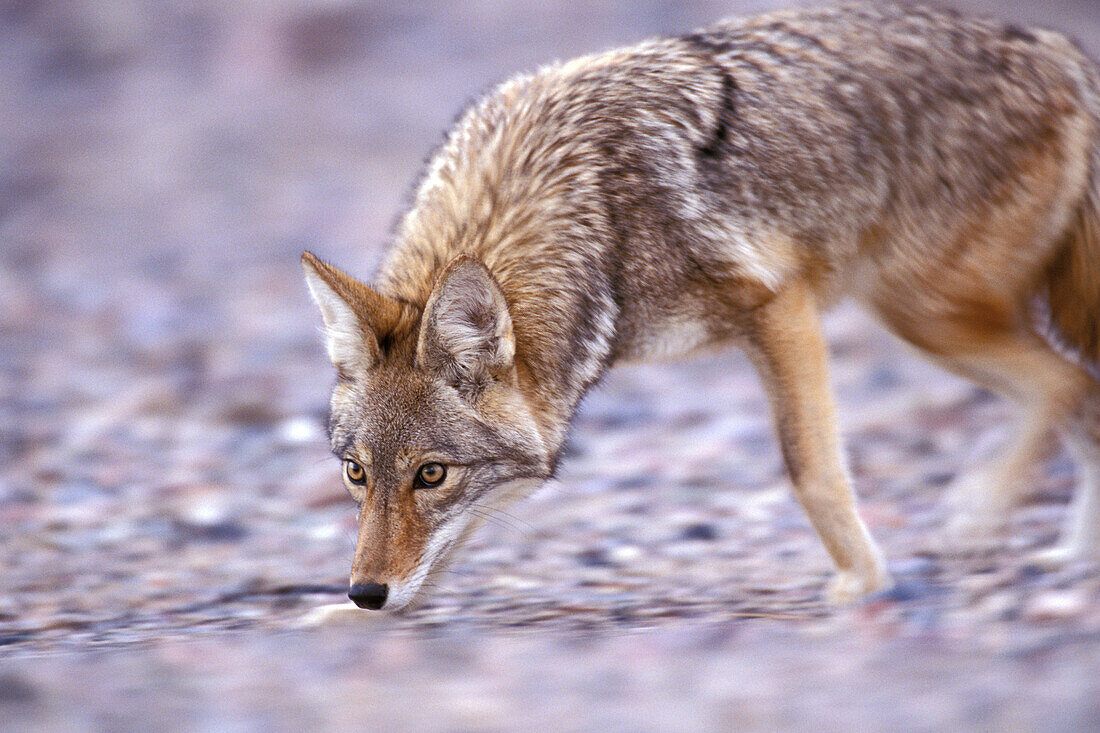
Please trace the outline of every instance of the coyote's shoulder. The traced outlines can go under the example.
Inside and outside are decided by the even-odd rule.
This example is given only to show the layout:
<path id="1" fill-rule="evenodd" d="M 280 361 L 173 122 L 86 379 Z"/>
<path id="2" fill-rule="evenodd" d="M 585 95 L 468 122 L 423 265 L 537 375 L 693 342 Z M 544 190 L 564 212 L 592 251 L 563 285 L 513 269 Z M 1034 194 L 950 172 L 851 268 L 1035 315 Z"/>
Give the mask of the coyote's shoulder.
<path id="1" fill-rule="evenodd" d="M 342 377 L 333 393 L 333 445 L 362 475 L 389 486 L 362 520 L 355 578 L 403 578 L 403 603 L 416 581 L 473 523 L 454 509 L 504 486 L 529 485 L 552 472 L 578 401 L 607 368 L 621 360 L 666 357 L 733 342 L 744 347 L 763 377 L 796 492 L 838 567 L 837 596 L 860 594 L 886 583 L 882 562 L 854 508 L 834 422 L 817 309 L 843 295 L 862 302 L 890 329 L 946 366 L 1023 402 L 1035 417 L 1010 459 L 977 483 L 996 487 L 1019 481 L 1050 428 L 1064 429 L 1085 468 L 1081 519 L 1066 536 L 1075 554 L 1100 543 L 1100 408 L 1094 374 L 1100 351 L 1100 76 L 1095 65 L 1061 34 L 917 6 L 853 5 L 772 13 L 547 66 L 502 84 L 466 110 L 432 159 L 372 289 L 309 256 L 306 276 L 328 324 L 330 353 Z M 433 478 L 452 461 L 451 496 L 429 512 L 427 494 L 413 493 L 402 511 L 392 503 L 418 460 Z M 402 551 L 369 544 L 381 536 Z"/>

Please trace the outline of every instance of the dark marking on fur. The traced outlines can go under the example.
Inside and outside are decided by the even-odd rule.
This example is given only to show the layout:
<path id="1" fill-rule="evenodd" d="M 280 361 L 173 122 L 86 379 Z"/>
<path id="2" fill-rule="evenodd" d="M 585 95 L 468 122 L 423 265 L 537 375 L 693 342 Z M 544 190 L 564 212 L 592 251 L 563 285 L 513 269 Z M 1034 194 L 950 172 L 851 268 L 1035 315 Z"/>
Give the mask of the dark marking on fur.
<path id="1" fill-rule="evenodd" d="M 737 115 L 735 99 L 736 86 L 731 76 L 723 72 L 722 79 L 722 88 L 720 96 L 720 105 L 716 115 L 716 126 L 711 138 L 707 143 L 698 150 L 699 158 L 706 160 L 717 160 L 722 154 L 728 150 L 728 142 L 729 126 Z"/>
<path id="2" fill-rule="evenodd" d="M 1007 41 L 1022 41 L 1029 44 L 1034 44 L 1039 41 L 1033 34 L 1022 28 L 1014 24 L 1007 24 L 1002 31 L 1002 38 Z"/>
<path id="3" fill-rule="evenodd" d="M 725 68 L 726 64 L 737 62 L 752 68 L 761 80 L 775 79 L 775 69 L 768 63 L 761 63 L 762 59 L 752 57 L 753 53 L 766 57 L 771 65 L 784 66 L 790 64 L 792 60 L 775 47 L 765 42 L 749 37 L 731 38 L 721 34 L 695 33 L 679 37 L 681 40 L 710 59 L 720 68 Z"/>
<path id="4" fill-rule="evenodd" d="M 702 51 L 704 55 L 713 60 L 714 56 L 729 52 L 733 46 L 733 42 L 724 36 L 704 33 L 693 33 L 682 36 L 681 40 L 694 48 L 698 51 Z"/>

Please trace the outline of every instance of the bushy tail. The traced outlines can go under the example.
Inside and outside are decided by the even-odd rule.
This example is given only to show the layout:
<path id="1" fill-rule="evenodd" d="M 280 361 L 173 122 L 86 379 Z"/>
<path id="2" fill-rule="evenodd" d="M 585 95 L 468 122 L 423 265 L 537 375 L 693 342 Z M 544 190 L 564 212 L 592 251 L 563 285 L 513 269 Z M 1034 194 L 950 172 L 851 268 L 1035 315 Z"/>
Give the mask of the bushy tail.
<path id="1" fill-rule="evenodd" d="M 1047 294 L 1051 321 L 1062 340 L 1085 360 L 1093 365 L 1100 365 L 1100 117 L 1090 167 L 1088 190 L 1074 217 L 1058 254 L 1050 266 L 1047 279 Z"/>

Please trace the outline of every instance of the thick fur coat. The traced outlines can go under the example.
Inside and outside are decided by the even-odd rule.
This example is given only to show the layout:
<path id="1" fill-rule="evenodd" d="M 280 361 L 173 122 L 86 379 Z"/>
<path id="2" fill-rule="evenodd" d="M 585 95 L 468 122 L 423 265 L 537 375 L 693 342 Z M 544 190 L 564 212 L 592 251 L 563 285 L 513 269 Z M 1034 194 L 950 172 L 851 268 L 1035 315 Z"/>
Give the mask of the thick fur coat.
<path id="1" fill-rule="evenodd" d="M 1078 504 L 1052 560 L 1100 550 L 1100 389 L 1095 378 L 1100 346 L 1100 76 L 1095 65 L 1060 34 L 926 8 L 858 5 L 767 14 L 553 65 L 503 83 L 466 111 L 430 163 L 372 289 L 306 253 L 306 278 L 328 328 L 329 352 L 340 375 L 332 397 L 331 435 L 337 456 L 363 469 L 364 484 L 348 485 L 362 507 L 352 595 L 366 586 L 388 608 L 404 606 L 486 509 L 529 491 L 552 473 L 577 403 L 608 367 L 625 360 L 665 358 L 732 344 L 748 350 L 767 387 L 795 492 L 837 566 L 832 596 L 845 601 L 888 585 L 884 563 L 858 515 L 839 443 L 817 314 L 842 296 L 862 302 L 889 328 L 944 366 L 1018 400 L 1029 414 L 1020 438 L 1001 462 L 959 481 L 955 527 L 963 536 L 1002 520 L 1048 433 L 1059 429 L 1081 466 Z M 440 486 L 417 486 L 418 469 L 430 463 L 446 467 Z"/>

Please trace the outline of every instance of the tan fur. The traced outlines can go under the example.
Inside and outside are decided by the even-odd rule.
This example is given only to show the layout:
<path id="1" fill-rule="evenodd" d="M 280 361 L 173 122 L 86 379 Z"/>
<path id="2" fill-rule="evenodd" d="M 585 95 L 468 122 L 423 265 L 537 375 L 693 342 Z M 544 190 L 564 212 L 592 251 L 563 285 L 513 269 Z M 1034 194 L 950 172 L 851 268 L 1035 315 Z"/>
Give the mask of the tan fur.
<path id="1" fill-rule="evenodd" d="M 1057 256 L 1048 270 L 1047 296 L 1055 332 L 1062 335 L 1084 358 L 1093 363 L 1100 361 L 1100 249 L 1095 244 L 1100 241 L 1100 153 L 1096 154 L 1092 168 L 1094 179 L 1091 187 L 1089 204 L 1079 208 Z"/>
<path id="2" fill-rule="evenodd" d="M 1018 480 L 1038 460 L 1050 431 L 1059 430 L 1081 464 L 1081 489 L 1057 557 L 1100 554 L 1100 390 L 1096 378 L 1100 331 L 1100 85 L 1096 67 L 1060 35 L 921 7 L 849 6 L 771 13 L 554 65 L 506 82 L 467 110 L 431 162 L 372 289 L 308 254 L 303 259 L 310 290 L 322 311 L 339 377 L 332 396 L 333 451 L 366 467 L 370 490 L 352 492 L 363 505 L 352 583 L 386 583 L 393 609 L 408 603 L 485 510 L 531 489 L 552 472 L 578 401 L 612 364 L 738 344 L 752 356 L 767 389 L 796 494 L 838 568 L 831 595 L 842 601 L 880 589 L 889 582 L 881 556 L 858 515 L 838 436 L 817 313 L 842 296 L 860 300 L 890 328 L 943 365 L 1018 400 L 1029 418 L 1006 460 L 962 480 L 952 499 L 959 508 L 952 526 L 962 534 L 996 525 L 1019 496 Z M 448 465 L 448 480 L 437 488 L 416 488 L 416 471 L 428 460 Z"/>

